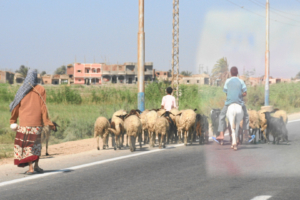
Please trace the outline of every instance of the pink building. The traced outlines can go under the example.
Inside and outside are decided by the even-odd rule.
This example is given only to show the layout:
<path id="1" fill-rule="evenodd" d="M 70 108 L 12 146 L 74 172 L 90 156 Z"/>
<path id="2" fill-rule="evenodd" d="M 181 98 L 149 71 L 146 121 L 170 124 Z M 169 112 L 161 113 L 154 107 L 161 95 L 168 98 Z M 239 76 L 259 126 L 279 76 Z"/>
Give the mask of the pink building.
<path id="1" fill-rule="evenodd" d="M 102 68 L 103 64 L 96 63 L 90 64 L 88 64 L 74 63 L 74 84 L 101 84 L 102 82 Z"/>

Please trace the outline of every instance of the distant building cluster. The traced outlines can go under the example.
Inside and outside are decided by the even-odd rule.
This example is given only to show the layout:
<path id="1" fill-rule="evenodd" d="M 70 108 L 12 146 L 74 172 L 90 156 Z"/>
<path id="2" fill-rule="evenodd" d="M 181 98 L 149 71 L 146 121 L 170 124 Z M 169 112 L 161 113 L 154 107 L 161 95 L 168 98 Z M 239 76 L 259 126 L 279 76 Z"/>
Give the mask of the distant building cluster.
<path id="1" fill-rule="evenodd" d="M 138 68 L 136 63 L 132 62 L 128 62 L 123 64 L 118 64 L 108 65 L 104 63 L 76 63 L 68 65 L 67 68 L 66 74 L 60 75 L 50 75 L 46 74 L 42 76 L 38 73 L 38 83 L 48 85 L 72 84 L 83 85 L 93 85 L 116 84 L 136 84 L 138 80 Z M 172 75 L 170 71 L 156 71 L 153 67 L 153 62 L 146 62 L 144 70 L 144 79 L 147 83 L 155 80 L 162 81 L 176 82 L 177 74 L 174 74 L 174 80 L 172 79 Z M 178 78 L 179 84 L 214 85 L 221 86 L 220 79 L 212 80 L 208 74 L 196 74 L 189 76 L 184 76 L 179 73 Z M 19 84 L 23 83 L 24 77 L 20 74 L 7 71 L 0 71 L 0 83 Z M 248 85 L 254 86 L 257 85 L 265 84 L 264 77 L 256 77 L 238 76 Z M 296 80 L 270 77 L 268 83 L 273 84 L 284 82 L 300 81 L 300 79 Z"/>

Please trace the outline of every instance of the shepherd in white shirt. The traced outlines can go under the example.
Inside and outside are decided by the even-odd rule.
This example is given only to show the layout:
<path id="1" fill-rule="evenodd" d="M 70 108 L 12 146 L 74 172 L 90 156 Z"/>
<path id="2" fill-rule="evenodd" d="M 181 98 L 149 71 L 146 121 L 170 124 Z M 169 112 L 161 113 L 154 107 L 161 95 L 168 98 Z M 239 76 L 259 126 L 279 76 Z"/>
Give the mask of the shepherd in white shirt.
<path id="1" fill-rule="evenodd" d="M 167 110 L 165 111 L 169 111 L 173 108 L 177 108 L 176 104 L 175 97 L 171 95 L 173 90 L 171 87 L 169 87 L 165 90 L 167 91 L 167 95 L 162 98 L 162 101 L 161 108 Z"/>

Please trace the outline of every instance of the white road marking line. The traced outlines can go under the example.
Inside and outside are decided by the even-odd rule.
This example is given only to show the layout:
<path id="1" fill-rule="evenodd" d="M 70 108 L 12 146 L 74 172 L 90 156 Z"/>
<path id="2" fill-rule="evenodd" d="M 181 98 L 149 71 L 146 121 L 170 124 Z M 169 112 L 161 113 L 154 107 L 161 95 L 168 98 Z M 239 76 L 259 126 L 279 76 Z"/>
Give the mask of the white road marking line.
<path id="1" fill-rule="evenodd" d="M 272 196 L 267 195 L 263 195 L 261 196 L 257 196 L 250 200 L 266 200 L 272 197 Z"/>
<path id="2" fill-rule="evenodd" d="M 0 183 L 0 187 L 8 185 L 22 182 L 30 180 L 38 179 L 39 178 L 48 176 L 69 171 L 83 168 L 106 163 L 127 158 L 139 156 L 141 155 L 153 153 L 176 147 L 182 146 L 185 144 L 175 144 L 177 145 L 168 146 L 164 149 L 158 149 L 144 152 L 131 154 L 130 155 L 122 156 L 114 158 L 98 161 L 86 164 L 79 165 L 64 169 L 58 170 L 52 172 L 41 174 L 33 175 L 29 177 L 22 178 L 9 181 L 3 182 Z"/>
<path id="3" fill-rule="evenodd" d="M 288 123 L 296 122 L 300 121 L 300 120 L 291 120 L 293 121 L 288 121 Z"/>

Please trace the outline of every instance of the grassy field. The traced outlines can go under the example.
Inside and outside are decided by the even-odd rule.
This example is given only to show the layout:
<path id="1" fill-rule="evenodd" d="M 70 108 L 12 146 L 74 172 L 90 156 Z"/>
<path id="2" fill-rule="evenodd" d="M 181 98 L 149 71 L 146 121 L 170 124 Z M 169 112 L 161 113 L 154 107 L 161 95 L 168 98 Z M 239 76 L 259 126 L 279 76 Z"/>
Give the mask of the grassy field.
<path id="1" fill-rule="evenodd" d="M 77 86 L 45 86 L 47 97 L 47 103 L 51 119 L 57 122 L 60 126 L 59 130 L 51 135 L 50 144 L 93 137 L 93 126 L 97 117 L 102 116 L 110 118 L 115 111 L 121 109 L 129 110 L 137 107 L 137 89 L 136 85 L 124 86 L 117 85 L 109 86 Z M 201 86 L 193 85 L 181 85 L 180 90 L 179 109 L 193 108 L 197 108 L 199 113 L 203 113 L 209 116 L 211 108 L 222 108 L 226 97 L 221 87 L 209 86 L 205 85 Z M 9 125 L 10 114 L 9 109 L 9 104 L 13 99 L 18 87 L 2 84 L 0 88 L 0 142 L 1 146 L 0 151 L 0 158 L 12 156 L 14 136 L 15 133 L 10 130 Z M 300 83 L 283 83 L 270 86 L 270 104 L 278 108 L 286 110 L 289 113 L 300 111 L 300 91 L 299 89 Z M 160 108 L 161 100 L 165 93 L 165 88 L 168 87 L 167 83 L 160 82 L 158 83 L 152 83 L 147 85 L 145 91 L 145 105 L 147 109 Z M 245 100 L 248 108 L 259 110 L 264 103 L 264 86 L 257 87 L 248 87 L 248 94 Z"/>

